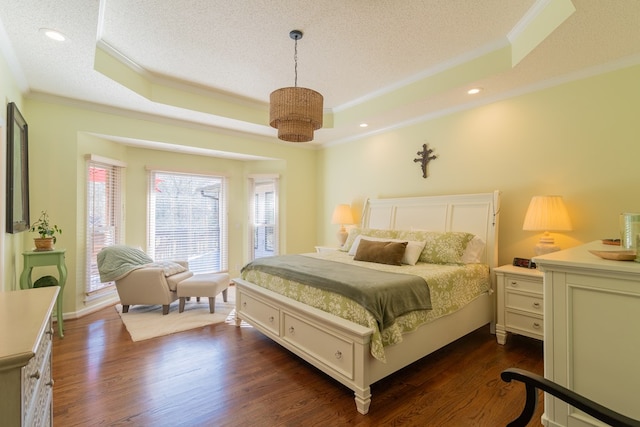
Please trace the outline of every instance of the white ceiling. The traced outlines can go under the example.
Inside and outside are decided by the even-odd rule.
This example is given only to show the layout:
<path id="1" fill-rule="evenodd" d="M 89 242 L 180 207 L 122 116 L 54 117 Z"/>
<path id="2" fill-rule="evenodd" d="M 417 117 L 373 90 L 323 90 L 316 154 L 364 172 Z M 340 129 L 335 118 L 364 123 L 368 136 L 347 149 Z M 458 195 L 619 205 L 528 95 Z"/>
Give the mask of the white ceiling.
<path id="1" fill-rule="evenodd" d="M 27 97 L 56 98 L 88 108 L 120 109 L 129 114 L 141 114 L 169 118 L 277 142 L 276 131 L 268 126 L 268 103 L 270 91 L 294 84 L 294 41 L 288 37 L 291 29 L 303 30 L 305 36 L 298 43 L 298 85 L 318 90 L 324 96 L 325 128 L 316 131 L 313 145 L 342 142 L 442 114 L 624 66 L 640 63 L 640 0 L 276 0 L 194 0 L 166 1 L 94 0 L 0 0 L 0 46 Z M 40 28 L 54 28 L 69 37 L 66 42 L 56 43 L 42 36 Z M 485 90 L 471 98 L 465 91 L 477 85 Z M 369 122 L 369 128 L 358 127 L 361 122 Z"/>

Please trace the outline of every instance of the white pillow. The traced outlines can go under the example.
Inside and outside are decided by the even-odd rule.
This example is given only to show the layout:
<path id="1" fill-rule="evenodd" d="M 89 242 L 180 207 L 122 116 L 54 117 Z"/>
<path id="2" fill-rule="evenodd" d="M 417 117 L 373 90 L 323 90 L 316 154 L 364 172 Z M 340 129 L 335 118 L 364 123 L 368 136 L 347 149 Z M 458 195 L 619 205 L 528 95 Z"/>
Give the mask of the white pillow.
<path id="1" fill-rule="evenodd" d="M 427 242 L 413 241 L 407 241 L 408 243 L 402 260 L 402 264 L 412 265 L 416 264 L 424 247 Z M 348 253 L 349 255 L 354 256 L 361 240 L 363 237 L 365 240 L 374 241 L 403 242 L 407 240 L 380 238 L 368 236 L 358 235 L 355 239 Z"/>
<path id="2" fill-rule="evenodd" d="M 466 264 L 473 263 L 482 263 L 482 258 L 483 252 L 486 245 L 484 241 L 480 237 L 476 235 L 472 239 L 468 244 L 461 258 L 461 261 Z"/>

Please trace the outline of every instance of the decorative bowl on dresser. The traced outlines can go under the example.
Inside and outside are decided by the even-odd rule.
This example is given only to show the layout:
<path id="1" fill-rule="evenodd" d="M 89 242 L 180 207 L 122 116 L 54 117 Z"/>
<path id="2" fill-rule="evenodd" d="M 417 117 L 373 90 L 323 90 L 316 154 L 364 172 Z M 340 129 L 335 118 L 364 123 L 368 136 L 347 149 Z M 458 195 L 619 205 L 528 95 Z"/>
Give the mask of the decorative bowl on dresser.
<path id="1" fill-rule="evenodd" d="M 52 411 L 53 383 L 51 365 L 52 338 L 53 333 L 51 316 L 60 287 L 55 286 L 15 291 L 0 292 L 0 410 L 1 418 L 0 423 L 4 426 L 26 426 L 30 427 L 51 426 L 53 422 Z"/>

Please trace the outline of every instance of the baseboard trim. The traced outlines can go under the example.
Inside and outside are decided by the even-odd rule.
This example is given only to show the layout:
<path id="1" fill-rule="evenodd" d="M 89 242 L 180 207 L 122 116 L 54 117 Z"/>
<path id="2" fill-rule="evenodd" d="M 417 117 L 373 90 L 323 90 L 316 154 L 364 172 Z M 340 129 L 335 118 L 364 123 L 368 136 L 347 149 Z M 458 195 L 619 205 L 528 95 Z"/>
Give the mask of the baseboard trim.
<path id="1" fill-rule="evenodd" d="M 102 309 L 109 306 L 113 306 L 120 302 L 119 298 L 116 294 L 112 296 L 97 303 L 79 310 L 71 312 L 63 312 L 63 320 L 74 319 L 80 318 L 93 313 Z M 52 319 L 56 320 L 55 315 Z"/>

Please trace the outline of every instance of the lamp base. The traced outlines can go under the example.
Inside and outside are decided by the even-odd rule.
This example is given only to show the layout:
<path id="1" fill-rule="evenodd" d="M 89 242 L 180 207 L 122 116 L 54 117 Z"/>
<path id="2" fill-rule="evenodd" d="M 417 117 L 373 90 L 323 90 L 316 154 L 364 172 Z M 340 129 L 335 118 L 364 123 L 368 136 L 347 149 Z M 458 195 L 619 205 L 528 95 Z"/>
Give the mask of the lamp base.
<path id="1" fill-rule="evenodd" d="M 542 255 L 562 250 L 558 245 L 556 245 L 553 237 L 549 236 L 547 231 L 544 236 L 540 238 L 540 240 L 536 246 L 534 247 L 534 251 L 536 255 Z"/>
<path id="2" fill-rule="evenodd" d="M 339 246 L 342 247 L 346 241 L 348 236 L 348 233 L 344 227 L 345 226 L 341 226 L 340 230 L 338 231 L 336 235 L 338 239 L 339 243 Z"/>
<path id="3" fill-rule="evenodd" d="M 552 244 L 548 244 L 538 243 L 534 248 L 535 255 L 543 255 L 561 250 L 561 249 L 558 245 Z"/>

